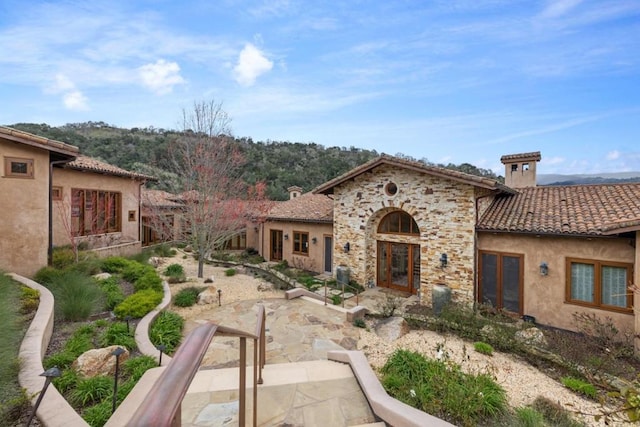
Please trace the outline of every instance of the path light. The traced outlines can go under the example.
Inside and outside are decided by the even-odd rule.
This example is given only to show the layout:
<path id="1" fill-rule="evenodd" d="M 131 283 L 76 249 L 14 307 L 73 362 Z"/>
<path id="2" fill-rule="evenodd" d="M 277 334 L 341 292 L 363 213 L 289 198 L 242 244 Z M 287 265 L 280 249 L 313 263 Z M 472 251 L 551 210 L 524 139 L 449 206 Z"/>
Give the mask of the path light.
<path id="1" fill-rule="evenodd" d="M 132 318 L 130 315 L 126 315 L 128 316 L 125 316 L 125 320 L 127 328 L 127 332 L 129 333 L 130 331 L 130 327 L 129 323 Z"/>
<path id="2" fill-rule="evenodd" d="M 166 349 L 166 345 L 162 344 L 161 344 L 156 347 L 160 352 L 159 357 L 159 361 L 158 366 L 161 366 L 162 364 L 162 357 L 163 353 Z"/>
<path id="3" fill-rule="evenodd" d="M 26 424 L 27 427 L 30 425 L 42 400 L 47 389 L 53 378 L 60 377 L 61 372 L 57 366 L 51 368 L 38 375 L 45 377 L 45 382 L 36 402 L 34 406 L 33 411 L 28 420 Z"/>
<path id="4" fill-rule="evenodd" d="M 117 400 L 117 387 L 118 383 L 119 365 L 119 357 L 126 351 L 120 347 L 118 347 L 110 354 L 116 357 L 116 361 L 114 379 L 114 387 L 113 396 L 112 409 L 112 413 L 115 412 Z"/>
<path id="5" fill-rule="evenodd" d="M 220 305 L 221 307 L 221 295 L 222 291 L 223 290 L 219 289 L 217 290 L 218 296 L 219 307 Z"/>

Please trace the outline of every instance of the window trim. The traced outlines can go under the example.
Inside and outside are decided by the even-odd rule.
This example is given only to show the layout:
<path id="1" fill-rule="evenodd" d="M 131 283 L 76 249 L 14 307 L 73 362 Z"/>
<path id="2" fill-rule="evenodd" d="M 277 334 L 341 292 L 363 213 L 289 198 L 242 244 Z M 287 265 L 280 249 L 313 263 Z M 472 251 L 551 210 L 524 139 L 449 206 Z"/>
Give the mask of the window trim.
<path id="1" fill-rule="evenodd" d="M 629 314 L 633 312 L 634 303 L 633 298 L 633 292 L 628 291 L 626 294 L 627 300 L 627 308 L 602 304 L 602 266 L 625 268 L 627 271 L 627 281 L 632 280 L 634 272 L 632 263 L 628 263 L 613 261 L 607 261 L 566 257 L 565 299 L 565 303 L 570 304 L 617 312 Z M 586 264 L 594 265 L 594 301 L 590 302 L 579 300 L 573 300 L 571 296 L 572 280 L 571 267 L 573 263 Z M 626 289 L 628 290 L 628 283 Z"/>
<path id="2" fill-rule="evenodd" d="M 122 232 L 122 192 L 81 188 L 71 188 L 71 221 L 74 236 L 88 236 Z M 106 209 L 103 214 L 95 211 L 102 207 Z M 113 197 L 114 206 L 111 206 L 107 201 Z M 114 216 L 109 215 L 107 211 L 108 209 Z M 97 227 L 102 224 L 102 228 Z"/>
<path id="3" fill-rule="evenodd" d="M 394 210 L 387 213 L 381 218 L 377 228 L 377 234 L 394 235 L 415 236 L 419 236 L 420 232 L 419 227 L 413 216 L 406 212 L 402 210 Z M 384 231 L 382 228 L 386 223 L 391 221 L 392 216 L 398 214 L 398 222 L 397 226 L 399 231 Z M 406 219 L 410 220 L 409 227 L 409 232 L 402 232 L 402 220 L 403 216 Z"/>
<path id="4" fill-rule="evenodd" d="M 34 179 L 34 159 L 30 158 L 26 158 L 12 157 L 4 156 L 4 177 L 11 178 Z M 26 163 L 27 167 L 27 173 L 16 173 L 12 172 L 12 163 Z"/>
<path id="5" fill-rule="evenodd" d="M 292 238 L 292 253 L 296 255 L 309 256 L 309 232 L 303 231 L 298 231 L 294 230 L 292 233 L 293 237 Z M 296 252 L 296 243 L 300 243 L 300 249 Z M 306 242 L 304 241 L 306 236 Z"/>

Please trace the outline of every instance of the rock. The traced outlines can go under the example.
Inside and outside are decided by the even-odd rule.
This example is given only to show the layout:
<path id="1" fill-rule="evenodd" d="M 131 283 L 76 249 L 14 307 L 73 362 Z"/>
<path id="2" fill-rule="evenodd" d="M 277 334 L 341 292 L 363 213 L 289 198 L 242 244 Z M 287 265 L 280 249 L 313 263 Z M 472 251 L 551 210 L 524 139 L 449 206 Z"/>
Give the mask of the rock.
<path id="1" fill-rule="evenodd" d="M 257 290 L 261 292 L 265 292 L 269 291 L 273 289 L 273 285 L 270 283 L 266 282 L 262 282 L 258 284 L 257 289 Z"/>
<path id="2" fill-rule="evenodd" d="M 110 273 L 104 272 L 102 273 L 96 274 L 92 276 L 94 279 L 99 280 L 105 280 L 111 277 L 112 276 Z"/>
<path id="3" fill-rule="evenodd" d="M 210 286 L 198 295 L 197 304 L 200 305 L 205 305 L 210 304 L 217 303 L 218 299 L 218 295 L 215 286 Z"/>
<path id="4" fill-rule="evenodd" d="M 204 283 L 213 283 L 214 281 L 214 276 L 210 276 L 210 277 L 204 280 Z"/>
<path id="5" fill-rule="evenodd" d="M 405 335 L 409 332 L 409 327 L 405 319 L 401 317 L 394 316 L 380 321 L 375 327 L 375 333 L 381 338 L 387 341 L 391 342 L 396 340 Z"/>
<path id="6" fill-rule="evenodd" d="M 152 265 L 155 268 L 159 267 L 163 262 L 162 258 L 158 257 L 150 257 L 148 263 Z"/>
<path id="7" fill-rule="evenodd" d="M 517 340 L 526 344 L 541 347 L 546 347 L 548 343 L 542 331 L 536 327 L 532 327 L 526 329 L 520 330 L 515 333 L 515 337 Z"/>
<path id="8" fill-rule="evenodd" d="M 115 371 L 116 357 L 111 353 L 119 347 L 126 351 L 119 356 L 120 365 L 129 358 L 129 352 L 125 347 L 115 345 L 103 348 L 90 350 L 80 355 L 72 364 L 72 368 L 82 376 L 85 377 L 90 378 L 103 375 L 113 375 Z"/>

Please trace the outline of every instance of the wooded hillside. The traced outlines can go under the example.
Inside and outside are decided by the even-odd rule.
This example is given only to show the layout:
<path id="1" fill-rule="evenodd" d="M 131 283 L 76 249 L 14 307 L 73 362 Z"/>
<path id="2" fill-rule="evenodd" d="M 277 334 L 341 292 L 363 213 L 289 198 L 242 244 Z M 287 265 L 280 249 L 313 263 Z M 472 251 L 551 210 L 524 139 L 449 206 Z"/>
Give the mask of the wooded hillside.
<path id="1" fill-rule="evenodd" d="M 287 188 L 295 184 L 307 191 L 379 155 L 375 150 L 369 150 L 353 147 L 326 147 L 313 143 L 309 144 L 293 142 L 263 141 L 255 142 L 249 138 L 237 138 L 236 142 L 240 145 L 246 160 L 243 173 L 245 180 L 251 184 L 263 180 L 267 185 L 267 195 L 274 200 L 286 200 L 288 196 Z M 176 178 L 169 170 L 168 157 L 168 148 L 172 140 L 180 136 L 177 131 L 153 128 L 118 128 L 102 122 L 88 122 L 54 127 L 44 124 L 21 123 L 8 126 L 21 130 L 74 145 L 79 147 L 82 154 L 93 157 L 128 170 L 148 174 L 158 178 L 160 182 L 148 186 L 171 191 Z M 459 165 L 438 165 L 464 172 L 494 178 L 498 178 L 492 171 L 475 167 L 467 163 Z M 397 152 L 400 157 L 417 160 Z M 431 163 L 426 159 L 420 159 L 426 163 Z"/>

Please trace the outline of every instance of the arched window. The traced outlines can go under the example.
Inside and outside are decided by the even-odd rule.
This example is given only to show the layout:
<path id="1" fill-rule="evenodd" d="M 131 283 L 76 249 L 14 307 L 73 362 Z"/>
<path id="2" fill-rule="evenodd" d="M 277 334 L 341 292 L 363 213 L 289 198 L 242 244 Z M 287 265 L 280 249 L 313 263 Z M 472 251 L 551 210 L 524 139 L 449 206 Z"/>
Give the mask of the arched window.
<path id="1" fill-rule="evenodd" d="M 411 216 L 405 212 L 401 211 L 395 211 L 386 215 L 382 220 L 378 228 L 378 233 L 399 234 L 408 234 L 419 235 L 419 229 L 417 224 Z"/>

